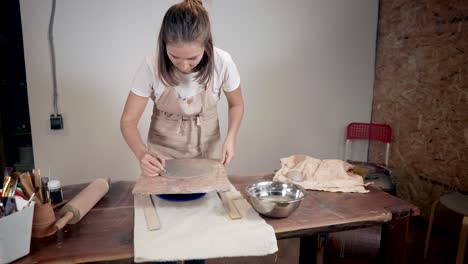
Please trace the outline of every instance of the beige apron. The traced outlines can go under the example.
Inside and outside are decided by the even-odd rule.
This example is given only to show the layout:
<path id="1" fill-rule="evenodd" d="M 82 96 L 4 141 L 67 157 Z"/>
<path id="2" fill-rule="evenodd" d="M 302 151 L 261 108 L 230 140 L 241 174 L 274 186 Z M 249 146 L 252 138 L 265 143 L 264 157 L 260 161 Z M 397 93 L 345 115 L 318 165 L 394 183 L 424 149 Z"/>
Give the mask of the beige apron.
<path id="1" fill-rule="evenodd" d="M 189 99 L 180 99 L 174 87 L 167 87 L 159 99 L 154 105 L 148 137 L 148 147 L 151 152 L 164 159 L 193 158 L 221 159 L 221 140 L 218 116 L 215 97 L 208 95 L 206 87 L 199 93 Z"/>

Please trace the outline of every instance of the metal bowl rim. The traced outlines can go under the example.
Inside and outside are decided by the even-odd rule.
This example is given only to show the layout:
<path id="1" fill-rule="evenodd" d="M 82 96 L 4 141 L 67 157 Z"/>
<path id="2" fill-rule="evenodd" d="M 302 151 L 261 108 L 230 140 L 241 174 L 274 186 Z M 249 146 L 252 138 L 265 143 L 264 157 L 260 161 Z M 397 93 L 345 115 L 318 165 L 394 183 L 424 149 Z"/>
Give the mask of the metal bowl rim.
<path id="1" fill-rule="evenodd" d="M 305 198 L 306 194 L 306 192 L 304 188 L 302 186 L 292 183 L 277 181 L 262 181 L 254 183 L 248 185 L 245 190 L 248 196 L 252 198 L 258 199 L 263 201 L 265 200 L 264 197 L 252 196 L 249 190 L 253 188 L 255 187 L 253 186 L 263 183 L 267 183 L 272 184 L 276 182 L 281 184 L 285 184 L 293 186 L 296 188 L 298 188 L 302 193 L 303 194 L 301 198 L 297 198 L 286 202 L 278 202 L 281 203 L 292 203 L 296 202 L 301 201 Z"/>

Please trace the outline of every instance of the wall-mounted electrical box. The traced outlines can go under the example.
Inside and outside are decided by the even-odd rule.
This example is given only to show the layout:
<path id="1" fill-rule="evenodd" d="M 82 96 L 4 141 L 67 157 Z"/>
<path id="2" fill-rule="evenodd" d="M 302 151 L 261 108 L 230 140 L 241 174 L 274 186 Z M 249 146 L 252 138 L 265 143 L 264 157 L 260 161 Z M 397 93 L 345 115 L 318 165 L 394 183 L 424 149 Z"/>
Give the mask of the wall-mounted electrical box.
<path id="1" fill-rule="evenodd" d="M 63 129 L 63 119 L 61 114 L 51 114 L 50 119 L 50 128 L 53 130 L 58 130 Z"/>

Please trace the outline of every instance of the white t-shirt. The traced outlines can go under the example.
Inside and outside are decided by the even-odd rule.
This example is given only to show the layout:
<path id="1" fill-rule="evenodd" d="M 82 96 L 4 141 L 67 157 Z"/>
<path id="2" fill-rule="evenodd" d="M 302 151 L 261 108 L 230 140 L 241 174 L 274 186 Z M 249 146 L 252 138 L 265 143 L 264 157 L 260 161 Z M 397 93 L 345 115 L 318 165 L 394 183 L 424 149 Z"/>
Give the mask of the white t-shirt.
<path id="1" fill-rule="evenodd" d="M 218 48 L 214 47 L 214 56 L 215 68 L 208 90 L 213 97 L 219 100 L 221 93 L 221 89 L 227 92 L 233 91 L 240 86 L 240 77 L 236 66 L 230 55 L 225 51 Z M 154 91 L 155 101 L 156 103 L 167 87 L 163 83 L 158 77 L 157 68 L 156 52 L 153 52 L 152 54 L 146 57 L 136 73 L 131 87 L 131 91 L 138 96 L 146 97 L 150 97 Z M 202 91 L 202 87 L 198 82 L 194 80 L 196 73 L 192 73 L 188 74 L 181 74 L 179 85 L 174 88 L 181 99 L 192 97 Z"/>

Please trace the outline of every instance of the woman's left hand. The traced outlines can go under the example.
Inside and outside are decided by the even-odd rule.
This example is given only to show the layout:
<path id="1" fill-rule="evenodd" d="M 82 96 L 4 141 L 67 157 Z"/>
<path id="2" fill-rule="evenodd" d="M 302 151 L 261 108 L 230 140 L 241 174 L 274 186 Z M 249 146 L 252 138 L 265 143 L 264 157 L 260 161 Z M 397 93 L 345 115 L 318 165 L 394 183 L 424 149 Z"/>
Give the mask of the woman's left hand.
<path id="1" fill-rule="evenodd" d="M 233 159 L 235 155 L 235 142 L 234 140 L 230 138 L 226 138 L 226 140 L 223 146 L 223 156 L 221 162 L 225 166 L 230 164 L 230 163 Z"/>

